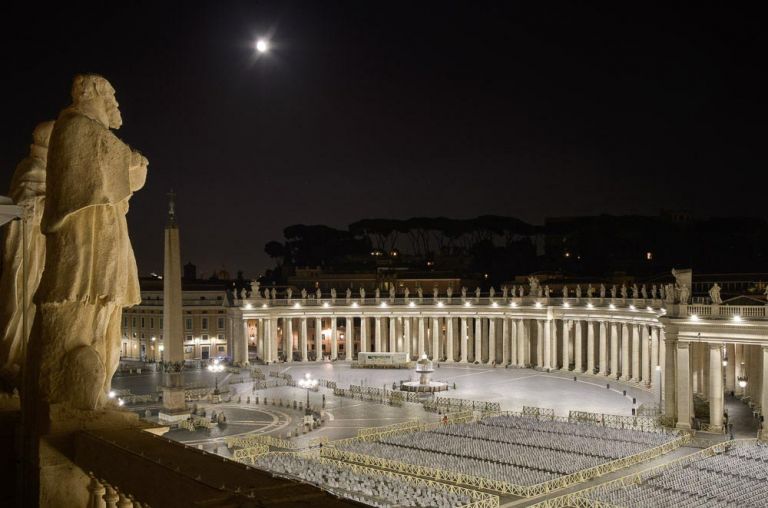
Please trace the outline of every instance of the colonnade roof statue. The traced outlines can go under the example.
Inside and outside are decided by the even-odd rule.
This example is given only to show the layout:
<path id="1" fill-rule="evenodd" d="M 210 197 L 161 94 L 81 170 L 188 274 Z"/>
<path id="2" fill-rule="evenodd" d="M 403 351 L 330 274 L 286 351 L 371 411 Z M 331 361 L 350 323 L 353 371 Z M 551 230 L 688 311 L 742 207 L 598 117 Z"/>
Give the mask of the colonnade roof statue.
<path id="1" fill-rule="evenodd" d="M 110 129 L 117 129 L 123 124 L 114 89 L 106 79 L 97 75 L 87 74 L 74 77 L 72 89 L 72 104 L 60 113 L 52 132 L 48 155 L 46 200 L 40 228 L 46 239 L 46 257 L 45 268 L 34 300 L 38 308 L 30 339 L 27 367 L 30 371 L 25 389 L 32 389 L 31 396 L 43 403 L 64 403 L 77 409 L 98 409 L 106 404 L 113 374 L 119 362 L 121 316 L 123 308 L 138 304 L 140 300 L 137 270 L 126 221 L 129 198 L 145 184 L 148 160 L 114 135 Z"/>
<path id="2" fill-rule="evenodd" d="M 45 200 L 46 168 L 49 142 L 54 121 L 39 123 L 34 130 L 29 155 L 19 163 L 12 178 L 9 194 L 15 203 L 22 207 L 26 225 L 26 247 L 23 243 L 22 223 L 17 221 L 8 225 L 4 237 L 2 271 L 0 278 L 0 294 L 4 295 L 0 303 L 0 374 L 3 390 L 9 392 L 21 387 L 19 375 L 24 362 L 24 355 L 29 329 L 23 325 L 23 312 L 27 311 L 27 327 L 33 322 L 35 308 L 32 302 L 32 296 L 38 285 L 45 261 L 45 239 L 40 230 L 40 225 Z M 27 251 L 27 269 L 23 270 L 23 252 Z M 26 301 L 23 295 L 26 283 Z"/>

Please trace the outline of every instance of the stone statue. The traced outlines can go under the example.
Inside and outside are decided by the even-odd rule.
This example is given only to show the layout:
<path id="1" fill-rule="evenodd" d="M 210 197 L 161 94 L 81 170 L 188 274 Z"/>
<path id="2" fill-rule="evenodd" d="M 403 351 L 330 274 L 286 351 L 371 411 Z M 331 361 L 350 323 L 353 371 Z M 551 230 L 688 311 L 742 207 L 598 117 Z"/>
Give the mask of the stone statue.
<path id="1" fill-rule="evenodd" d="M 49 141 L 54 122 L 40 123 L 33 131 L 33 143 L 28 156 L 19 163 L 13 175 L 8 196 L 21 207 L 27 224 L 26 233 L 27 270 L 25 281 L 22 266 L 22 239 L 21 222 L 15 221 L 6 224 L 1 266 L 3 270 L 0 279 L 0 324 L 0 377 L 2 381 L 2 389 L 10 393 L 16 388 L 21 389 L 20 372 L 25 360 L 23 356 L 36 310 L 32 297 L 37 289 L 45 262 L 45 237 L 41 232 L 40 226 L 45 200 L 46 168 Z M 23 322 L 23 308 L 27 310 L 26 331 Z M 26 301 L 22 294 L 26 283 Z"/>
<path id="2" fill-rule="evenodd" d="M 272 288 L 271 291 L 271 298 L 272 300 L 276 300 L 277 294 L 276 288 Z"/>
<path id="3" fill-rule="evenodd" d="M 563 298 L 567 299 L 569 293 L 567 285 L 563 285 L 562 292 Z"/>
<path id="4" fill-rule="evenodd" d="M 766 288 L 763 294 L 765 295 L 763 296 L 766 296 L 767 301 L 768 299 L 768 285 L 766 285 Z"/>
<path id="5" fill-rule="evenodd" d="M 718 304 L 716 305 L 722 304 L 722 300 L 720 296 L 721 288 L 716 282 L 709 290 L 709 294 L 712 304 Z"/>
<path id="6" fill-rule="evenodd" d="M 448 301 L 450 302 L 453 292 L 452 286 L 449 286 L 446 291 Z"/>
<path id="7" fill-rule="evenodd" d="M 492 300 L 494 299 L 495 295 L 495 289 L 492 285 L 489 290 L 489 299 Z"/>
<path id="8" fill-rule="evenodd" d="M 463 286 L 462 285 L 461 291 L 461 295 L 462 301 L 464 301 L 466 300 L 467 292 L 467 288 Z"/>
<path id="9" fill-rule="evenodd" d="M 587 293 L 588 298 L 592 298 L 594 294 L 595 290 L 595 288 L 590 284 L 588 284 Z"/>
<path id="10" fill-rule="evenodd" d="M 504 284 L 501 288 L 502 292 L 502 297 L 505 302 L 508 296 L 508 287 L 505 285 Z"/>
<path id="11" fill-rule="evenodd" d="M 238 299 L 238 294 L 237 289 L 238 288 L 234 287 L 232 289 L 232 294 L 233 302 L 236 302 Z"/>
<path id="12" fill-rule="evenodd" d="M 73 104 L 61 112 L 52 131 L 48 153 L 45 209 L 41 220 L 41 230 L 46 238 L 46 263 L 35 298 L 37 313 L 31 337 L 27 365 L 31 372 L 31 398 L 49 404 L 63 403 L 77 409 L 94 410 L 107 404 L 113 374 L 119 364 L 122 309 L 141 303 L 137 269 L 128 233 L 126 218 L 129 198 L 145 184 L 148 160 L 116 137 L 109 129 L 117 129 L 123 124 L 114 90 L 104 77 L 89 74 L 75 76 L 72 88 Z"/>
<path id="13" fill-rule="evenodd" d="M 617 294 L 617 286 L 615 283 L 611 288 L 610 290 L 611 298 L 614 299 L 616 298 Z"/>
<path id="14" fill-rule="evenodd" d="M 330 289 L 330 295 L 332 303 L 335 303 L 337 295 L 337 293 L 335 287 Z"/>
<path id="15" fill-rule="evenodd" d="M 666 300 L 666 288 L 663 284 L 659 286 L 659 291 L 660 299 L 665 300 Z"/>
<path id="16" fill-rule="evenodd" d="M 550 296 L 550 289 L 548 285 L 545 285 L 544 288 L 544 294 L 545 298 L 549 298 Z"/>
<path id="17" fill-rule="evenodd" d="M 641 295 L 643 299 L 647 299 L 648 297 L 647 289 L 645 284 L 643 284 L 641 288 Z"/>
<path id="18" fill-rule="evenodd" d="M 605 298 L 606 294 L 606 288 L 604 284 L 602 282 L 600 285 L 600 298 L 603 299 Z"/>
<path id="19" fill-rule="evenodd" d="M 539 291 L 540 284 L 537 278 L 533 276 L 528 277 L 530 295 L 533 296 L 537 295 L 540 296 Z"/>
<path id="20" fill-rule="evenodd" d="M 439 290 L 437 285 L 434 285 L 433 288 L 433 299 L 436 301 L 438 298 L 439 294 Z"/>
<path id="21" fill-rule="evenodd" d="M 350 302 L 352 293 L 351 288 L 347 288 L 345 294 L 345 299 L 348 304 Z"/>
<path id="22" fill-rule="evenodd" d="M 623 283 L 620 290 L 622 299 L 626 300 L 628 296 L 628 292 L 626 284 Z"/>
<path id="23" fill-rule="evenodd" d="M 241 299 L 243 300 L 247 299 L 247 293 L 244 287 L 241 291 Z"/>
<path id="24" fill-rule="evenodd" d="M 524 297 L 524 288 L 522 284 L 518 289 L 520 298 Z"/>
<path id="25" fill-rule="evenodd" d="M 656 299 L 657 293 L 657 285 L 655 284 L 652 285 L 651 293 L 651 297 L 652 299 Z"/>
<path id="26" fill-rule="evenodd" d="M 306 300 L 307 296 L 307 292 L 305 288 L 302 288 L 301 293 L 301 298 L 302 300 Z"/>
<path id="27" fill-rule="evenodd" d="M 389 288 L 389 298 L 391 303 L 394 303 L 396 298 L 396 289 L 394 285 L 395 284 L 391 284 Z"/>
<path id="28" fill-rule="evenodd" d="M 290 302 L 292 299 L 293 290 L 290 287 L 286 289 L 286 296 L 288 301 Z"/>
<path id="29" fill-rule="evenodd" d="M 582 297 L 582 289 L 580 285 L 581 284 L 577 284 L 575 292 L 576 298 L 579 299 Z"/>
<path id="30" fill-rule="evenodd" d="M 410 291 L 408 287 L 405 287 L 404 292 L 404 298 L 406 302 L 410 299 L 409 298 Z"/>
<path id="31" fill-rule="evenodd" d="M 480 299 L 481 293 L 481 289 L 480 287 L 476 287 L 475 293 L 476 301 L 479 301 Z"/>
<path id="32" fill-rule="evenodd" d="M 270 293 L 268 288 L 265 288 L 264 291 L 264 298 L 265 300 L 269 300 L 270 298 Z"/>
<path id="33" fill-rule="evenodd" d="M 515 297 L 516 295 L 516 286 L 514 285 L 512 285 L 510 289 L 510 293 L 511 297 Z"/>
<path id="34" fill-rule="evenodd" d="M 366 293 L 365 288 L 361 287 L 359 290 L 359 292 L 361 300 L 365 300 Z"/>
<path id="35" fill-rule="evenodd" d="M 315 295 L 316 293 L 316 298 L 318 301 L 321 300 L 322 296 L 322 292 L 320 288 L 318 287 L 316 290 Z"/>
<path id="36" fill-rule="evenodd" d="M 639 296 L 639 292 L 637 284 L 633 284 L 632 288 L 631 289 L 632 293 L 632 297 L 633 299 L 637 299 Z"/>
<path id="37" fill-rule="evenodd" d="M 380 288 L 376 287 L 375 290 L 374 295 L 376 304 L 377 303 L 379 303 L 380 299 Z"/>
<path id="38" fill-rule="evenodd" d="M 680 303 L 683 304 L 688 304 L 689 298 L 689 290 L 687 286 L 684 283 L 680 289 Z"/>
<path id="39" fill-rule="evenodd" d="M 256 280 L 251 280 L 250 287 L 251 285 L 251 295 L 255 298 L 259 296 L 260 294 L 260 283 Z"/>

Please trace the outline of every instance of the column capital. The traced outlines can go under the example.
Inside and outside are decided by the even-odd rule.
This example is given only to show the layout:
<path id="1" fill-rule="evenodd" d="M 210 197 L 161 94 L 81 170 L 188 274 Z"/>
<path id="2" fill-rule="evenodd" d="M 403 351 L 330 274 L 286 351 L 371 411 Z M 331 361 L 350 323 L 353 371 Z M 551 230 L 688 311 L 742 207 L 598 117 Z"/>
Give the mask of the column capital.
<path id="1" fill-rule="evenodd" d="M 677 350 L 678 349 L 689 349 L 690 345 L 690 343 L 685 341 L 681 341 L 674 339 L 676 340 L 670 341 L 676 343 Z"/>

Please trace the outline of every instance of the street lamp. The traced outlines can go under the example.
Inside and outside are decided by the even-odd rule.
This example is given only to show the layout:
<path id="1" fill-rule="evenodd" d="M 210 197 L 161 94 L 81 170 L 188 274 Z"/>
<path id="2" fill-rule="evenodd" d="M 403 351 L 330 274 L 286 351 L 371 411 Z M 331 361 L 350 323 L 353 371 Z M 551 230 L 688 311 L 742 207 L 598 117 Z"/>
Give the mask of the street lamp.
<path id="1" fill-rule="evenodd" d="M 263 38 L 259 38 L 256 42 L 255 44 L 255 48 L 258 53 L 263 54 L 268 52 L 269 50 L 269 41 Z"/>
<path id="2" fill-rule="evenodd" d="M 297 383 L 299 387 L 307 389 L 306 414 L 309 414 L 309 407 L 310 403 L 309 396 L 309 391 L 317 387 L 318 383 L 318 379 L 312 379 L 310 373 L 306 373 L 304 378 L 300 379 Z"/>
<path id="3" fill-rule="evenodd" d="M 164 348 L 164 344 L 160 344 L 159 346 L 159 350 L 161 355 L 161 364 L 163 361 L 163 356 Z"/>
<path id="4" fill-rule="evenodd" d="M 209 371 L 214 373 L 215 377 L 215 386 L 214 395 L 219 395 L 218 384 L 218 374 L 224 370 L 224 365 L 219 362 L 219 360 L 214 360 L 213 363 L 209 364 L 207 368 Z"/>

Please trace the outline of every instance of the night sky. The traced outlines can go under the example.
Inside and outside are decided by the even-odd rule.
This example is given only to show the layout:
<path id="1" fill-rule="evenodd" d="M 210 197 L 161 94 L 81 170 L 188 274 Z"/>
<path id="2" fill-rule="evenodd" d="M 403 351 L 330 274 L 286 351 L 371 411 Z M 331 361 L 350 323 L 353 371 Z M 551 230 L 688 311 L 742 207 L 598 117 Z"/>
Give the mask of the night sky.
<path id="1" fill-rule="evenodd" d="M 688 210 L 696 214 L 767 216 L 766 135 L 766 34 L 763 17 L 747 10 L 641 9 L 646 3 L 622 4 L 623 11 L 547 4 L 529 11 L 524 2 L 487 3 L 335 1 L 307 2 L 123 2 L 120 8 L 66 1 L 54 11 L 40 3 L 0 6 L 0 52 L 3 90 L 0 129 L 0 193 L 6 193 L 12 171 L 26 152 L 35 123 L 54 118 L 69 102 L 70 82 L 76 72 L 102 73 L 115 87 L 125 123 L 117 135 L 146 155 L 150 162 L 147 185 L 132 198 L 128 218 L 140 273 L 161 272 L 167 190 L 177 190 L 183 262 L 192 261 L 205 273 L 222 267 L 252 276 L 272 264 L 262 249 L 268 240 L 281 240 L 283 227 L 298 223 L 343 226 L 366 217 L 511 215 L 537 224 L 550 216 L 593 214 L 657 214 L 663 209 Z M 258 35 L 271 37 L 272 53 L 257 59 L 252 45 Z"/>

